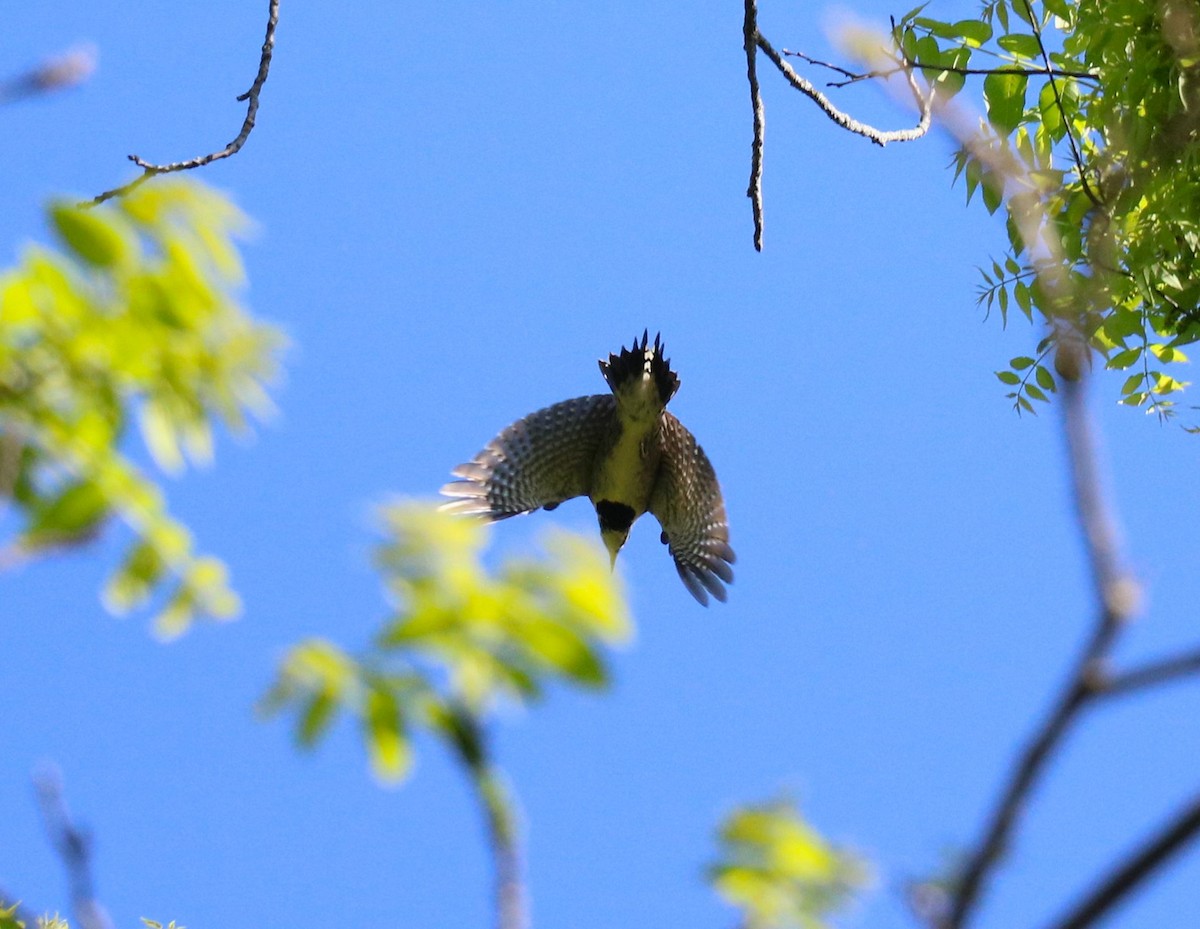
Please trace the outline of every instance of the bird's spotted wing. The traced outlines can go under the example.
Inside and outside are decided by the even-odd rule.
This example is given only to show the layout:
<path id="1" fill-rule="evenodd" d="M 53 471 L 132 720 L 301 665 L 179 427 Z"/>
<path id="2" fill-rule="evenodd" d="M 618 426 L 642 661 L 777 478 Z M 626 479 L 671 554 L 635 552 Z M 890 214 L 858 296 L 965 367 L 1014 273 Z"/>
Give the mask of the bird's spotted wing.
<path id="1" fill-rule="evenodd" d="M 441 494 L 458 499 L 442 505 L 445 510 L 497 520 L 544 507 L 552 508 L 560 502 L 588 493 L 598 448 L 613 418 L 616 405 L 612 394 L 575 398 L 542 409 L 508 426 L 469 462 L 458 466 L 451 472 L 460 479 L 442 486 Z"/>
<path id="2" fill-rule="evenodd" d="M 732 584 L 735 555 L 729 544 L 729 535 L 724 504 L 716 475 L 707 457 L 692 435 L 672 414 L 664 411 L 662 419 L 662 459 L 658 477 L 648 508 L 657 518 L 663 529 L 663 541 L 667 544 L 683 583 L 702 605 L 708 605 L 708 593 L 723 602 L 727 595 L 723 582 Z"/>

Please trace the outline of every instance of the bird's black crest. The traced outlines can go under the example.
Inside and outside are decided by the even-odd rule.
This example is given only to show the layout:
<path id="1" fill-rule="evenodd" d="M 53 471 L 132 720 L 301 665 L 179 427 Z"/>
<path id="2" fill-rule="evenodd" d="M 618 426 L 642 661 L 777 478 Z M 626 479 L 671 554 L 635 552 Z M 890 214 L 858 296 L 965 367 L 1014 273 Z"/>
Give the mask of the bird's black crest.
<path id="1" fill-rule="evenodd" d="M 648 344 L 648 329 L 643 332 L 641 343 L 635 338 L 630 349 L 622 348 L 619 355 L 611 353 L 608 359 L 599 361 L 600 368 L 611 389 L 616 393 L 620 385 L 636 377 L 640 377 L 648 369 L 656 385 L 661 401 L 665 405 L 679 388 L 679 377 L 671 370 L 669 361 L 663 354 L 665 347 L 661 341 L 661 333 L 657 334 L 653 347 Z"/>
<path id="2" fill-rule="evenodd" d="M 604 531 L 614 530 L 620 532 L 628 532 L 634 519 L 635 513 L 632 507 L 625 504 L 606 500 L 600 500 L 595 503 L 595 508 L 598 515 L 600 527 Z"/>

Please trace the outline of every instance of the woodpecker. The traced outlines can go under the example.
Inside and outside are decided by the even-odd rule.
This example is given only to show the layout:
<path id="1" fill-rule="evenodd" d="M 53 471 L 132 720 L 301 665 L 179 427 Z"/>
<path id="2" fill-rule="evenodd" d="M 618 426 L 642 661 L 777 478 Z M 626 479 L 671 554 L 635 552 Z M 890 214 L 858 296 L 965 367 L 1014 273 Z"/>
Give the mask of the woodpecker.
<path id="1" fill-rule="evenodd" d="M 565 500 L 586 495 L 595 506 L 602 538 L 613 566 L 635 520 L 649 510 L 657 519 L 681 580 L 696 600 L 707 607 L 709 594 L 725 602 L 734 562 L 723 500 L 714 469 L 690 432 L 665 408 L 681 383 L 664 356 L 660 333 L 651 347 L 646 329 L 640 341 L 598 363 L 612 393 L 580 397 L 548 406 L 508 426 L 470 461 L 451 470 L 458 479 L 443 486 L 440 493 L 456 499 L 441 508 L 494 521 L 539 509 L 552 510 Z"/>

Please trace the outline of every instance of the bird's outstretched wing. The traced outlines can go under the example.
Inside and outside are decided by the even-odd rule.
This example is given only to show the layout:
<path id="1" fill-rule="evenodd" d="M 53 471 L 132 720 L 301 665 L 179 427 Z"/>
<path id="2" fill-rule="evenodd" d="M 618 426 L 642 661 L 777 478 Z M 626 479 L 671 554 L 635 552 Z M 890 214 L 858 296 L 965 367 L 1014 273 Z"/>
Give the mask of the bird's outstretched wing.
<path id="1" fill-rule="evenodd" d="M 616 403 L 611 393 L 577 398 L 548 406 L 508 426 L 470 461 L 453 469 L 452 474 L 461 479 L 442 486 L 440 493 L 457 499 L 443 505 L 444 510 L 497 520 L 544 507 L 549 509 L 566 500 L 588 493 L 598 448 L 615 415 Z"/>
<path id="2" fill-rule="evenodd" d="M 663 529 L 663 540 L 668 546 L 681 579 L 689 591 L 703 605 L 708 605 L 708 593 L 723 602 L 728 597 L 723 583 L 732 583 L 735 555 L 729 544 L 729 534 L 724 503 L 715 473 L 707 457 L 692 435 L 672 414 L 664 411 L 662 419 L 663 452 L 659 474 L 649 504 L 649 511 L 655 515 Z"/>

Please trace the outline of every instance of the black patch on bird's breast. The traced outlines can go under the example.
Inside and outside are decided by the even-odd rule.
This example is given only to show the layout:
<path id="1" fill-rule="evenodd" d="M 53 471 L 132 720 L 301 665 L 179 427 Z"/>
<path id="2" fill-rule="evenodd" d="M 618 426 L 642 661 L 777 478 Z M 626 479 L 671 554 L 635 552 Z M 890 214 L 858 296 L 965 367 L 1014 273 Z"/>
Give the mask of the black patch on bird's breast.
<path id="1" fill-rule="evenodd" d="M 625 504 L 606 500 L 596 501 L 595 507 L 599 518 L 600 527 L 602 531 L 615 531 L 627 533 L 631 526 L 635 516 L 633 508 Z"/>

